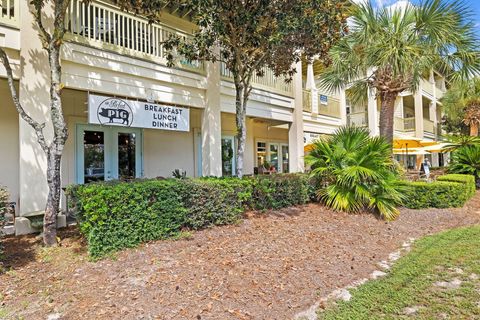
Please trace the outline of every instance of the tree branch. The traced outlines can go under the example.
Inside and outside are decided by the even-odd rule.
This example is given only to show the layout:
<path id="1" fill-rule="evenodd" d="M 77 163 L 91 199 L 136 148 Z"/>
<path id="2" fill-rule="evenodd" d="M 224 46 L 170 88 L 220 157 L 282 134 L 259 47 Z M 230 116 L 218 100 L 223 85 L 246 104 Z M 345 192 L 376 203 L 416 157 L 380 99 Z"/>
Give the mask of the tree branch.
<path id="1" fill-rule="evenodd" d="M 42 41 L 42 44 L 45 49 L 51 44 L 52 37 L 49 32 L 45 29 L 44 24 L 43 26 L 42 13 L 43 1 L 33 1 L 33 3 L 35 10 L 33 13 L 34 18 L 38 26 L 39 30 L 39 35 Z"/>
<path id="2" fill-rule="evenodd" d="M 45 139 L 43 132 L 43 128 L 45 127 L 45 123 L 40 123 L 36 121 L 31 117 L 27 114 L 20 102 L 18 96 L 17 90 L 15 86 L 13 74 L 11 66 L 6 53 L 1 47 L 0 50 L 0 59 L 6 71 L 7 75 L 7 80 L 9 88 L 11 92 L 12 97 L 15 107 L 22 119 L 28 123 L 34 130 L 37 136 L 38 141 L 42 149 L 46 153 L 48 153 L 48 146 Z"/>

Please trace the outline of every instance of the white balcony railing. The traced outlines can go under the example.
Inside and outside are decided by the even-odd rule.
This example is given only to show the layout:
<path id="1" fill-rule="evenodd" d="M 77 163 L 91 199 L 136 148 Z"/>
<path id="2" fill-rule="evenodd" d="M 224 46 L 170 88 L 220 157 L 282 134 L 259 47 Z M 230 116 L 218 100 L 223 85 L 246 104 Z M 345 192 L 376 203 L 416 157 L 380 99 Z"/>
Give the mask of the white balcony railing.
<path id="1" fill-rule="evenodd" d="M 430 133 L 435 133 L 435 126 L 433 121 L 424 118 L 423 121 L 423 123 L 424 131 Z"/>
<path id="2" fill-rule="evenodd" d="M 284 94 L 291 96 L 293 95 L 293 81 L 287 82 L 285 81 L 285 77 L 276 77 L 273 71 L 266 67 L 263 70 L 264 73 L 262 77 L 255 75 L 252 78 L 252 82 L 253 86 L 262 89 L 266 89 L 268 90 L 273 89 L 279 93 Z M 226 79 L 231 80 L 233 76 L 230 70 L 227 69 L 225 63 L 221 63 L 221 76 Z"/>
<path id="3" fill-rule="evenodd" d="M 394 126 L 395 130 L 399 131 L 403 131 L 405 132 L 410 131 L 414 131 L 415 129 L 415 119 L 414 117 L 408 118 L 403 118 L 395 117 L 394 122 Z"/>
<path id="4" fill-rule="evenodd" d="M 347 125 L 351 126 L 364 127 L 368 126 L 368 116 L 367 112 L 354 112 L 356 113 L 351 113 L 347 115 Z"/>
<path id="5" fill-rule="evenodd" d="M 312 95 L 312 91 L 303 89 L 303 111 L 305 112 L 337 118 L 341 118 L 340 105 L 340 100 L 331 96 L 327 96 L 322 94 L 317 94 L 317 98 L 313 99 Z M 322 98 L 323 97 L 325 102 L 322 104 Z"/>
<path id="6" fill-rule="evenodd" d="M 336 98 L 329 96 L 326 98 L 328 99 L 326 104 L 320 102 L 320 98 L 317 100 L 319 101 L 318 106 L 318 113 L 322 115 L 328 116 L 336 118 L 341 118 L 340 105 L 340 100 Z"/>
<path id="7" fill-rule="evenodd" d="M 166 63 L 168 53 L 163 44 L 167 40 L 174 35 L 185 39 L 191 36 L 183 31 L 170 27 L 160 23 L 151 23 L 146 19 L 121 10 L 113 5 L 99 1 L 94 1 L 87 3 L 80 0 L 72 0 L 68 13 L 67 30 L 73 35 L 75 40 L 86 41 L 90 44 L 120 52 L 120 53 L 149 58 L 159 59 L 161 63 Z M 180 60 L 178 67 L 196 70 L 203 70 L 203 64 L 197 61 L 191 62 L 183 61 Z"/>
<path id="8" fill-rule="evenodd" d="M 423 91 L 432 96 L 433 96 L 434 92 L 434 84 L 428 80 L 422 79 L 421 82 L 421 87 L 423 90 Z"/>
<path id="9" fill-rule="evenodd" d="M 4 24 L 9 26 L 18 27 L 20 10 L 19 9 L 19 1 L 21 0 L 0 0 L 0 25 Z"/>

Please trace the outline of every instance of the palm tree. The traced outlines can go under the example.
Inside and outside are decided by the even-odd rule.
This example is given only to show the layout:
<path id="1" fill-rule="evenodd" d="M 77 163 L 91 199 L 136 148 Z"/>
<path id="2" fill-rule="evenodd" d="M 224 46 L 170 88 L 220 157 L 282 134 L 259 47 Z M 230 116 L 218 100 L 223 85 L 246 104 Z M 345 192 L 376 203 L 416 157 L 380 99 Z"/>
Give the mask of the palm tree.
<path id="1" fill-rule="evenodd" d="M 354 101 L 367 94 L 368 89 L 374 89 L 381 103 L 380 120 L 380 134 L 391 144 L 393 139 L 394 103 L 400 93 L 407 90 L 416 91 L 422 78 L 433 70 L 437 70 L 449 76 L 449 80 L 454 82 L 467 78 L 480 70 L 480 59 L 470 11 L 463 1 L 426 0 L 415 6 L 408 3 L 403 6 L 376 8 L 370 3 L 352 5 L 350 21 L 350 32 L 339 41 L 331 50 L 331 63 L 322 76 L 321 81 L 324 88 L 328 90 L 337 90 L 350 85 Z"/>
<path id="2" fill-rule="evenodd" d="M 397 181 L 396 166 L 390 154 L 391 148 L 383 137 L 370 137 L 368 129 L 359 127 L 344 127 L 337 130 L 333 136 L 324 137 L 314 143 L 312 151 L 305 158 L 312 170 L 311 174 L 323 184 L 316 190 L 320 200 L 324 201 L 326 205 L 334 209 L 349 212 L 356 212 L 366 209 L 375 209 L 387 220 L 394 220 L 399 213 L 396 207 L 402 200 L 402 194 Z"/>
<path id="3" fill-rule="evenodd" d="M 470 128 L 470 136 L 477 137 L 479 132 L 480 118 L 480 78 L 473 78 L 472 80 L 459 82 L 451 86 L 445 95 L 442 99 L 443 107 L 446 115 L 453 121 L 462 119 L 460 120 Z"/>

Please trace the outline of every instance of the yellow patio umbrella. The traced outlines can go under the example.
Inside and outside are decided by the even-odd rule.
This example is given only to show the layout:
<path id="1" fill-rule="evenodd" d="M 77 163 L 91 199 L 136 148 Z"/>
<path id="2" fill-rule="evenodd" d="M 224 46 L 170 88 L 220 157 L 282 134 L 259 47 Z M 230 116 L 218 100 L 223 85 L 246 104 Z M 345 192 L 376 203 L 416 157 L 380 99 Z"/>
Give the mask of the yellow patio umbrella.
<path id="1" fill-rule="evenodd" d="M 441 143 L 437 142 L 436 144 L 428 146 L 426 146 L 422 149 L 431 153 L 438 153 L 445 152 L 449 145 L 452 145 L 449 143 Z"/>
<path id="2" fill-rule="evenodd" d="M 307 153 L 312 151 L 314 147 L 314 144 L 308 144 L 304 146 L 304 153 Z"/>
<path id="3" fill-rule="evenodd" d="M 393 149 L 398 149 L 419 148 L 424 146 L 421 143 L 422 139 L 411 136 L 403 135 L 395 135 L 393 141 Z"/>
<path id="4" fill-rule="evenodd" d="M 404 154 L 411 155 L 425 155 L 430 153 L 422 148 L 414 148 L 408 150 L 408 154 L 407 154 L 405 149 L 393 149 L 393 154 L 397 154 L 406 155 Z"/>

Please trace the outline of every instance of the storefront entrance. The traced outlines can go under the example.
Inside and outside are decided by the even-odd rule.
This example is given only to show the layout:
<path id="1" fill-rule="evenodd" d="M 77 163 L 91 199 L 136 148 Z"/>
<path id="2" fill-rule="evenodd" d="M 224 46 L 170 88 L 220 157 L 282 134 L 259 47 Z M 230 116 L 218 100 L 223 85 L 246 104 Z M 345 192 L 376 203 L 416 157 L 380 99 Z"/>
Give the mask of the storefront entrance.
<path id="1" fill-rule="evenodd" d="M 104 181 L 117 179 L 126 180 L 137 178 L 142 176 L 142 147 L 143 143 L 142 130 L 129 128 L 88 125 L 77 125 L 76 134 L 76 182 L 82 184 L 97 181 Z"/>
<path id="2" fill-rule="evenodd" d="M 235 136 L 222 136 L 222 176 L 234 176 L 236 168 L 235 163 L 236 153 L 235 140 Z"/>
<path id="3" fill-rule="evenodd" d="M 263 167 L 267 166 L 269 168 L 262 168 L 268 170 L 269 172 L 284 173 L 289 173 L 289 151 L 288 144 L 284 143 L 274 142 L 257 141 L 256 146 L 256 163 L 257 167 Z"/>

